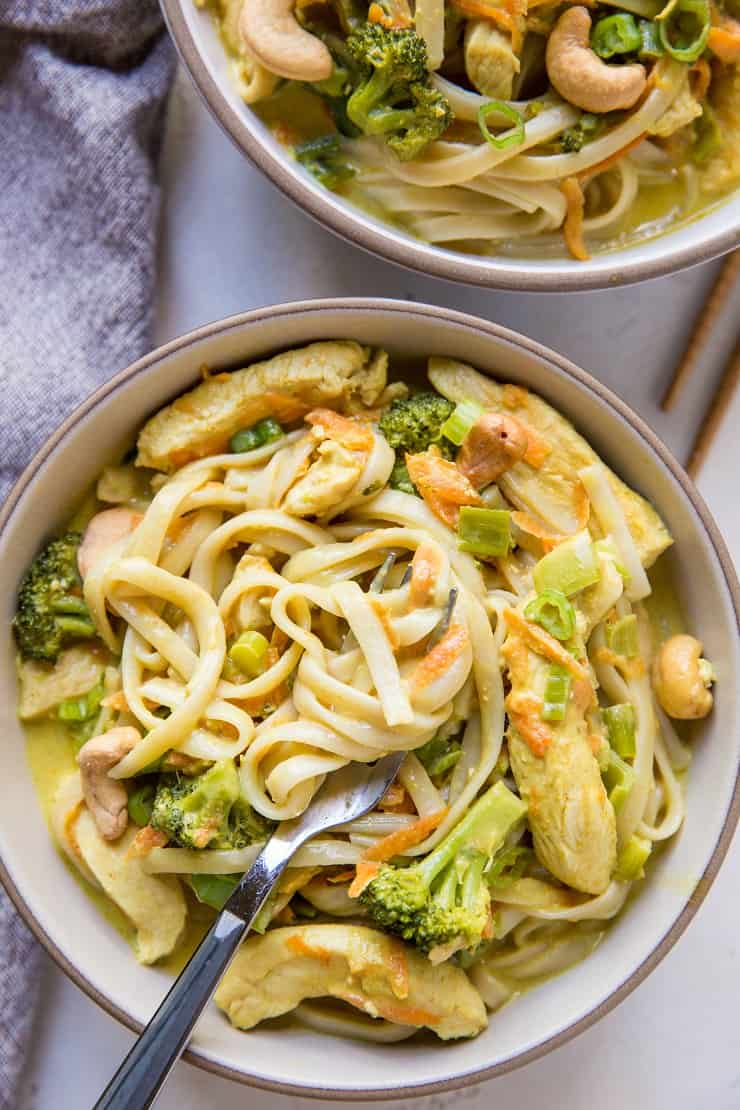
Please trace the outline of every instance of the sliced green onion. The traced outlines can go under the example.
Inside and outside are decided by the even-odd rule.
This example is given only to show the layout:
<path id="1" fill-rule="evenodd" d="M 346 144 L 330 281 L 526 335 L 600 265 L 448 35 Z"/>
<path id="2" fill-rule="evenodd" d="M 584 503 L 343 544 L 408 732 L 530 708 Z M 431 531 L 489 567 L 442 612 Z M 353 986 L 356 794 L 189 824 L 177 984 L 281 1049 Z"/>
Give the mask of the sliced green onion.
<path id="1" fill-rule="evenodd" d="M 557 666 L 552 666 L 549 671 L 545 685 L 543 703 L 543 708 L 541 714 L 542 719 L 546 721 L 561 721 L 565 718 L 571 687 L 571 676 L 564 668 Z"/>
<path id="2" fill-rule="evenodd" d="M 630 581 L 630 575 L 612 538 L 608 537 L 594 542 L 594 549 L 598 555 L 605 555 L 609 557 L 613 563 L 616 569 L 625 582 Z"/>
<path id="3" fill-rule="evenodd" d="M 240 874 L 191 874 L 190 883 L 199 901 L 217 910 L 221 910 L 235 889 L 242 877 Z"/>
<path id="4" fill-rule="evenodd" d="M 66 699 L 59 703 L 57 710 L 58 719 L 70 723 L 88 722 L 97 714 L 105 691 L 102 679 L 85 694 L 75 698 Z"/>
<path id="5" fill-rule="evenodd" d="M 588 532 L 583 530 L 568 540 L 561 543 L 539 561 L 533 569 L 533 578 L 535 587 L 540 594 L 547 588 L 558 590 L 569 597 L 600 580 L 600 573 L 595 551 Z"/>
<path id="6" fill-rule="evenodd" d="M 635 782 L 635 773 L 631 766 L 618 756 L 612 749 L 609 754 L 609 764 L 603 776 L 610 801 L 617 815 L 627 800 Z"/>
<path id="7" fill-rule="evenodd" d="M 606 640 L 608 648 L 613 652 L 628 659 L 635 658 L 639 652 L 637 618 L 635 614 L 629 614 L 612 623 L 606 623 Z"/>
<path id="8" fill-rule="evenodd" d="M 622 703 L 607 707 L 602 710 L 602 719 L 607 730 L 610 747 L 623 759 L 632 758 L 636 755 L 636 717 L 634 706 L 630 703 Z"/>
<path id="9" fill-rule="evenodd" d="M 143 828 L 149 824 L 156 792 L 156 786 L 151 782 L 147 782 L 139 787 L 130 794 L 128 801 L 128 812 L 131 819 L 136 825 Z"/>
<path id="10" fill-rule="evenodd" d="M 493 557 L 503 556 L 507 554 L 511 545 L 510 513 L 506 510 L 463 506 L 460 511 L 458 526 L 458 549 L 475 555 Z"/>
<path id="11" fill-rule="evenodd" d="M 711 14 L 708 0 L 679 0 L 670 10 L 665 9 L 658 18 L 658 31 L 660 42 L 666 52 L 678 61 L 691 63 L 698 59 L 706 47 L 711 26 Z"/>
<path id="12" fill-rule="evenodd" d="M 652 841 L 633 834 L 621 850 L 613 877 L 618 881 L 627 882 L 644 877 L 644 866 L 652 850 Z"/>
<path id="13" fill-rule="evenodd" d="M 425 768 L 429 776 L 433 778 L 442 775 L 455 766 L 462 756 L 462 748 L 460 739 L 445 739 L 435 736 L 420 748 L 415 751 L 417 757 Z"/>
<path id="14" fill-rule="evenodd" d="M 611 7 L 630 12 L 635 15 L 646 19 L 653 19 L 660 13 L 662 8 L 665 6 L 663 0 L 602 0 L 606 7 Z"/>
<path id="15" fill-rule="evenodd" d="M 640 34 L 641 42 L 638 52 L 640 59 L 656 60 L 665 52 L 661 42 L 658 24 L 654 21 L 645 19 L 639 21 L 638 28 Z"/>
<path id="16" fill-rule="evenodd" d="M 270 643 L 261 633 L 254 631 L 244 631 L 231 646 L 228 653 L 228 657 L 241 673 L 250 678 L 255 677 L 265 669 L 265 657 Z"/>
<path id="17" fill-rule="evenodd" d="M 466 401 L 457 404 L 454 410 L 440 428 L 440 434 L 459 447 L 464 442 L 473 426 L 485 410 L 479 405 L 471 401 Z"/>
<path id="18" fill-rule="evenodd" d="M 523 609 L 525 618 L 538 624 L 559 641 L 568 641 L 574 635 L 576 624 L 576 616 L 574 607 L 562 591 L 550 588 L 546 588 Z"/>
<path id="19" fill-rule="evenodd" d="M 642 43 L 642 38 L 636 22 L 634 16 L 625 12 L 619 12 L 601 19 L 595 24 L 591 34 L 591 48 L 601 59 L 608 59 L 616 55 L 628 54 L 637 51 Z"/>
<path id="20" fill-rule="evenodd" d="M 478 110 L 477 119 L 478 125 L 484 138 L 497 149 L 504 150 L 521 145 L 525 139 L 525 127 L 524 120 L 520 113 L 502 101 L 492 100 L 482 105 Z M 487 117 L 495 112 L 502 115 L 513 124 L 513 130 L 500 137 L 493 135 L 488 128 L 486 121 Z"/>
<path id="21" fill-rule="evenodd" d="M 243 453 L 253 450 L 278 439 L 284 434 L 281 425 L 275 419 L 268 417 L 247 428 L 240 430 L 233 435 L 229 443 L 230 450 L 234 453 Z"/>

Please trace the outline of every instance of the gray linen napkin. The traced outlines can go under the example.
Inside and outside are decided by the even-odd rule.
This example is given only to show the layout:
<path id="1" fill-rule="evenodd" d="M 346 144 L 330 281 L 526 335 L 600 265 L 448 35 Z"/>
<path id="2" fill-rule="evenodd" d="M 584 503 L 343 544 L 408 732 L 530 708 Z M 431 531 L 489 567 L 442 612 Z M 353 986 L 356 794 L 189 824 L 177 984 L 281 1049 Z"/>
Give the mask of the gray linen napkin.
<path id="1" fill-rule="evenodd" d="M 155 0 L 0 0 L 0 501 L 41 442 L 92 389 L 151 346 L 155 239 L 158 198 L 155 169 L 174 57 Z M 17 1083 L 30 1034 L 41 959 L 35 944 L 0 889 L 0 1109 L 16 1106 Z"/>

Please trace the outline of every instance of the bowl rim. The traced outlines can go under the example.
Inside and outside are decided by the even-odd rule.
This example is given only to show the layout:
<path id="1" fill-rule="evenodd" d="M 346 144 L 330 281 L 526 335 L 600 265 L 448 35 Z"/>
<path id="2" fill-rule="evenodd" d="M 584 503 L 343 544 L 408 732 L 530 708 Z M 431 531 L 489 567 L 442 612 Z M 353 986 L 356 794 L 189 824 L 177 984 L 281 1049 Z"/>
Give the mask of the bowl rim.
<path id="1" fill-rule="evenodd" d="M 400 314 L 442 321 L 486 337 L 502 340 L 557 369 L 578 388 L 589 392 L 613 409 L 630 425 L 675 478 L 705 531 L 718 560 L 740 631 L 740 586 L 733 562 L 711 514 L 696 486 L 655 432 L 623 401 L 606 386 L 559 353 L 508 328 L 462 312 L 428 304 L 381 298 L 329 298 L 270 305 L 229 316 L 196 328 L 160 346 L 117 373 L 91 393 L 46 440 L 14 484 L 0 511 L 0 536 L 1 540 L 20 500 L 41 466 L 81 419 L 112 394 L 162 360 L 221 333 L 284 316 L 319 316 L 328 312 Z M 664 958 L 688 926 L 703 901 L 727 853 L 740 816 L 740 763 L 733 790 L 719 837 L 706 866 L 684 908 L 650 953 L 613 992 L 576 1021 L 528 1050 L 493 1065 L 480 1067 L 445 1079 L 402 1087 L 380 1087 L 354 1091 L 334 1087 L 308 1086 L 257 1077 L 208 1058 L 196 1048 L 187 1048 L 182 1058 L 208 1072 L 256 1088 L 281 1094 L 336 1101 L 379 1101 L 428 1095 L 466 1088 L 504 1074 L 540 1058 L 579 1035 L 622 1002 Z M 98 990 L 59 948 L 39 922 L 13 882 L 4 860 L 0 857 L 0 880 L 21 918 L 55 963 L 80 990 L 132 1032 L 140 1033 L 144 1026 Z"/>
<path id="2" fill-rule="evenodd" d="M 290 201 L 346 242 L 411 271 L 463 284 L 506 290 L 561 293 L 570 291 L 614 288 L 648 280 L 709 261 L 740 246 L 740 214 L 734 223 L 695 243 L 684 246 L 669 246 L 653 258 L 624 263 L 621 250 L 613 252 L 614 267 L 593 270 L 585 263 L 575 264 L 565 261 L 543 272 L 527 269 L 526 264 L 508 265 L 506 259 L 484 258 L 440 248 L 406 236 L 389 225 L 381 225 L 353 205 L 348 211 L 334 200 L 330 191 L 311 184 L 288 162 L 260 141 L 211 75 L 184 14 L 184 4 L 193 0 L 160 0 L 164 18 L 179 55 L 203 101 L 225 133 L 247 157 Z M 719 202 L 718 208 L 725 208 L 738 193 L 737 189 Z M 669 242 L 670 232 L 655 238 L 659 243 Z"/>

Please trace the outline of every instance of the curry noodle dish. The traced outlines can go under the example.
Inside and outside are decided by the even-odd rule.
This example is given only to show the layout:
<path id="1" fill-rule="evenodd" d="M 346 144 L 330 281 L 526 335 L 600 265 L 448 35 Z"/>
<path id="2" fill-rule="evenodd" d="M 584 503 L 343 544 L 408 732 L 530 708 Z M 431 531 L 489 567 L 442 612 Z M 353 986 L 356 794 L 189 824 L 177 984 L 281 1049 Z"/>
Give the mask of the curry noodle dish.
<path id="1" fill-rule="evenodd" d="M 388 379 L 388 354 L 350 341 L 320 341 L 232 372 L 213 374 L 147 421 L 127 462 L 106 467 L 80 510 L 34 560 L 20 586 L 14 629 L 18 649 L 19 715 L 26 727 L 31 768 L 57 844 L 107 921 L 129 940 L 138 961 L 181 967 L 278 822 L 301 815 L 326 776 L 353 761 L 369 763 L 394 750 L 409 753 L 376 810 L 300 848 L 218 988 L 214 1001 L 240 1030 L 286 1013 L 321 1031 L 392 1043 L 425 1028 L 445 1039 L 473 1037 L 487 1027 L 488 1012 L 588 956 L 640 883 L 650 883 L 651 854 L 679 830 L 685 813 L 680 779 L 690 760 L 685 723 L 711 711 L 714 674 L 698 640 L 684 631 L 667 575 L 656 562 L 673 540 L 654 507 L 615 476 L 561 414 L 520 385 L 502 384 L 456 360 L 432 356 L 424 383 Z"/>
<path id="2" fill-rule="evenodd" d="M 649 238 L 703 212 L 734 190 L 740 180 L 740 0 L 518 0 L 371 0 L 201 0 L 215 20 L 239 92 L 277 138 L 321 185 L 426 243 L 482 255 L 552 258 L 568 253 L 577 260 Z"/>

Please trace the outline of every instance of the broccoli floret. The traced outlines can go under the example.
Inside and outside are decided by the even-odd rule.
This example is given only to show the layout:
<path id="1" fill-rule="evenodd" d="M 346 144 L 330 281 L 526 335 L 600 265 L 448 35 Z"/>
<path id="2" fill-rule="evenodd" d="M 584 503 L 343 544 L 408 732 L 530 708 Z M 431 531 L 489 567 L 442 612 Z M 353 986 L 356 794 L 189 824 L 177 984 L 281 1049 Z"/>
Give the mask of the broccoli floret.
<path id="1" fill-rule="evenodd" d="M 441 428 L 454 409 L 454 404 L 438 394 L 431 391 L 416 394 L 406 399 L 396 399 L 381 417 L 379 424 L 380 430 L 390 445 L 400 452 L 418 453 L 426 450 L 435 443 L 445 457 L 451 457 L 454 449 L 452 444 L 439 435 Z"/>
<path id="2" fill-rule="evenodd" d="M 354 176 L 355 170 L 347 163 L 342 160 L 340 138 L 337 134 L 323 136 L 297 145 L 294 149 L 295 158 L 322 184 L 333 192 Z"/>
<path id="3" fill-rule="evenodd" d="M 439 137 L 453 120 L 453 113 L 446 97 L 430 86 L 425 41 L 411 29 L 387 29 L 376 23 L 366 23 L 347 38 L 347 48 L 360 68 L 361 80 L 347 101 L 347 114 L 350 120 L 364 135 L 380 135 L 401 160 L 408 160 L 417 156 L 429 142 Z"/>
<path id="4" fill-rule="evenodd" d="M 216 847 L 224 849 L 239 849 L 251 844 L 267 840 L 275 827 L 275 823 L 257 812 L 244 799 L 239 798 L 230 810 L 228 826 L 225 836 L 221 837 Z"/>
<path id="5" fill-rule="evenodd" d="M 418 496 L 418 492 L 410 477 L 407 466 L 402 453 L 399 453 L 388 481 L 390 487 L 405 493 Z"/>
<path id="6" fill-rule="evenodd" d="M 589 113 L 584 113 L 576 123 L 564 131 L 560 138 L 560 150 L 565 153 L 572 153 L 580 151 L 584 145 L 596 138 L 604 126 L 603 118 Z"/>
<path id="7" fill-rule="evenodd" d="M 459 823 L 429 855 L 407 867 L 384 864 L 360 896 L 374 922 L 382 928 L 399 935 L 427 953 L 442 948 L 453 950 L 474 948 L 480 943 L 489 926 L 491 898 L 486 875 L 509 830 L 526 813 L 526 805 L 500 781 L 479 798 Z"/>
<path id="8" fill-rule="evenodd" d="M 13 624 L 18 645 L 23 658 L 55 662 L 64 645 L 75 641 L 95 636 L 95 629 L 81 592 L 81 580 L 77 565 L 77 553 L 82 537 L 78 532 L 70 532 L 50 542 L 32 563 L 20 587 L 17 609 Z"/>
<path id="9" fill-rule="evenodd" d="M 199 849 L 210 847 L 221 849 L 241 848 L 256 841 L 264 840 L 273 826 L 253 810 L 240 796 L 239 778 L 235 765 L 232 760 L 223 760 L 215 763 L 201 774 L 193 777 L 175 774 L 164 774 L 160 776 L 150 818 L 151 825 L 167 834 L 172 842 L 183 847 Z"/>

